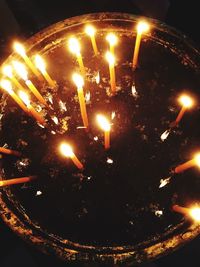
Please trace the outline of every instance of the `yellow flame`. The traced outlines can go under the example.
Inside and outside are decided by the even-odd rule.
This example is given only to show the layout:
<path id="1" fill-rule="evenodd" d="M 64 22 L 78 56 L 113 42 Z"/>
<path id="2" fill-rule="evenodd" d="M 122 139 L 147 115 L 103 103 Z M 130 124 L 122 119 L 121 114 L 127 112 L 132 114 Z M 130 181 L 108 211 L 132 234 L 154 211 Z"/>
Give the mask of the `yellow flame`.
<path id="1" fill-rule="evenodd" d="M 98 85 L 100 82 L 100 75 L 99 70 L 96 76 L 95 75 L 95 80 Z"/>
<path id="2" fill-rule="evenodd" d="M 92 35 L 93 37 L 96 31 L 96 29 L 91 25 L 87 25 L 85 28 L 85 33 L 91 37 Z"/>
<path id="3" fill-rule="evenodd" d="M 26 54 L 25 49 L 23 45 L 17 42 L 14 42 L 14 46 L 13 44 L 14 49 L 19 55 L 24 56 Z"/>
<path id="4" fill-rule="evenodd" d="M 200 222 L 200 207 L 193 207 L 195 208 L 191 208 L 189 212 L 190 215 L 195 221 Z"/>
<path id="5" fill-rule="evenodd" d="M 109 43 L 111 46 L 115 46 L 117 44 L 118 40 L 117 36 L 113 33 L 108 33 L 106 37 L 106 39 Z"/>
<path id="6" fill-rule="evenodd" d="M 70 51 L 75 54 L 77 55 L 80 54 L 80 44 L 77 38 L 73 37 L 72 36 L 69 40 L 68 44 L 69 46 Z"/>
<path id="7" fill-rule="evenodd" d="M 96 118 L 97 118 L 97 121 L 102 130 L 106 131 L 110 131 L 111 127 L 110 123 L 109 122 L 105 116 L 99 114 Z"/>
<path id="8" fill-rule="evenodd" d="M 110 52 L 108 51 L 106 54 L 106 60 L 107 60 L 109 64 L 114 65 L 115 63 L 115 59 L 114 55 Z"/>
<path id="9" fill-rule="evenodd" d="M 30 105 L 30 100 L 28 94 L 24 93 L 26 92 L 20 90 L 18 93 L 19 96 L 24 103 L 28 106 Z"/>
<path id="10" fill-rule="evenodd" d="M 45 62 L 41 56 L 39 55 L 35 55 L 35 64 L 38 69 L 42 72 L 44 72 L 46 70 L 46 66 Z"/>
<path id="11" fill-rule="evenodd" d="M 13 89 L 12 90 L 12 85 L 10 81 L 6 79 L 2 79 L 0 83 L 0 86 L 9 93 L 12 93 Z"/>
<path id="12" fill-rule="evenodd" d="M 74 155 L 73 149 L 72 148 L 69 144 L 65 143 L 62 143 L 60 146 L 60 151 L 64 156 L 69 157 L 73 157 Z"/>
<path id="13" fill-rule="evenodd" d="M 4 67 L 3 65 L 2 72 L 3 74 L 8 77 L 11 78 L 13 77 L 12 68 L 10 65 L 5 65 Z"/>
<path id="14" fill-rule="evenodd" d="M 27 79 L 28 81 L 28 73 L 26 69 L 25 65 L 17 61 L 13 61 L 13 65 L 16 72 L 22 79 L 26 81 Z"/>
<path id="15" fill-rule="evenodd" d="M 145 32 L 149 31 L 150 27 L 148 23 L 145 21 L 139 21 L 137 25 L 137 31 L 140 35 L 141 34 L 144 32 Z"/>
<path id="16" fill-rule="evenodd" d="M 195 160 L 196 165 L 200 168 L 200 153 L 196 153 L 198 154 L 195 154 L 194 158 Z"/>
<path id="17" fill-rule="evenodd" d="M 179 99 L 179 101 L 181 104 L 183 106 L 187 108 L 188 108 L 192 107 L 194 102 L 192 98 L 190 96 L 186 95 L 181 95 Z"/>
<path id="18" fill-rule="evenodd" d="M 76 73 L 74 73 L 72 77 L 72 78 L 74 82 L 78 88 L 82 88 L 84 84 L 84 81 L 82 76 Z"/>

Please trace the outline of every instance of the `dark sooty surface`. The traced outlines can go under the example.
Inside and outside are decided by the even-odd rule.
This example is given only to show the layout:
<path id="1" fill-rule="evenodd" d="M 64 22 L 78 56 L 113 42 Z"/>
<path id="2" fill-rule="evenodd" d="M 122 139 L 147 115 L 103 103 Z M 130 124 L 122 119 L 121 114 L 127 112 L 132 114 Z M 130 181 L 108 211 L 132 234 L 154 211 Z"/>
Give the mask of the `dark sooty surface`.
<path id="1" fill-rule="evenodd" d="M 99 35 L 96 39 L 102 55 L 98 59 L 94 58 L 89 39 L 82 36 L 83 49 L 82 53 L 87 70 L 87 80 L 84 87 L 85 93 L 90 96 L 87 106 L 90 127 L 89 132 L 76 128 L 82 125 L 77 97 L 76 89 L 71 80 L 71 76 L 77 65 L 73 56 L 66 49 L 64 44 L 52 50 L 46 57 L 49 63 L 48 69 L 51 76 L 58 81 L 58 90 L 47 89 L 34 78 L 33 80 L 47 100 L 52 96 L 53 104 L 48 102 L 53 109 L 46 110 L 47 127 L 43 129 L 31 118 L 18 109 L 10 99 L 3 113 L 1 137 L 1 145 L 8 144 L 9 148 L 22 151 L 23 156 L 19 158 L 8 156 L 3 156 L 3 167 L 6 178 L 37 175 L 38 179 L 30 184 L 13 186 L 10 190 L 23 207 L 26 213 L 43 228 L 66 239 L 84 244 L 103 245 L 135 245 L 143 241 L 149 240 L 154 237 L 163 236 L 165 232 L 182 222 L 183 217 L 170 211 L 172 203 L 177 203 L 183 205 L 199 200 L 200 176 L 199 171 L 195 168 L 174 176 L 170 173 L 173 167 L 190 159 L 194 151 L 200 147 L 199 141 L 200 131 L 200 112 L 198 103 L 194 108 L 186 113 L 179 126 L 171 132 L 165 141 L 161 141 L 161 134 L 169 128 L 169 124 L 175 119 L 180 109 L 177 98 L 185 89 L 193 94 L 198 102 L 198 91 L 200 87 L 199 75 L 190 67 L 179 60 L 177 56 L 164 47 L 149 39 L 143 41 L 140 53 L 140 67 L 133 73 L 130 66 L 133 51 L 134 39 L 124 36 L 120 36 L 120 42 L 116 48 L 117 61 L 116 72 L 118 93 L 114 96 L 109 96 L 109 71 L 104 56 L 107 46 L 103 37 Z M 111 150 L 105 151 L 103 145 L 103 134 L 96 124 L 95 117 L 98 112 L 104 114 L 112 121 L 111 142 Z M 73 145 L 75 153 L 85 166 L 84 170 L 80 171 L 73 165 L 72 161 L 61 156 L 58 147 L 61 141 L 68 141 Z M 167 186 L 159 188 L 160 180 L 171 177 Z M 94 77 L 100 71 L 100 84 L 96 83 Z M 59 122 L 57 126 L 50 117 L 56 115 Z"/>

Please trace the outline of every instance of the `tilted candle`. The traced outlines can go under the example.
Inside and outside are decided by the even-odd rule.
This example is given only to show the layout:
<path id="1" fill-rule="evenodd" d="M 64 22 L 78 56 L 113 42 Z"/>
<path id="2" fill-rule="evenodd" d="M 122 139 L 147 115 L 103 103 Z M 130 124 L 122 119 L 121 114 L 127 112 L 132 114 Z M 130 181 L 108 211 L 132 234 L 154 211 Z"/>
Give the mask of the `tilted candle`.
<path id="1" fill-rule="evenodd" d="M 5 65 L 2 70 L 2 73 L 10 79 L 15 85 L 18 89 L 22 90 L 24 89 L 23 87 L 19 82 L 14 76 L 13 74 L 12 67 L 9 65 Z"/>
<path id="2" fill-rule="evenodd" d="M 85 28 L 85 33 L 90 36 L 91 41 L 94 52 L 97 57 L 98 54 L 98 50 L 95 37 L 96 30 L 93 26 L 89 25 L 88 24 Z"/>
<path id="3" fill-rule="evenodd" d="M 71 146 L 70 145 L 66 143 L 62 143 L 60 146 L 60 151 L 65 157 L 69 157 L 77 167 L 77 168 L 82 169 L 83 169 L 83 165 L 76 156 L 73 151 Z"/>
<path id="4" fill-rule="evenodd" d="M 108 61 L 109 65 L 110 78 L 110 82 L 112 94 L 115 94 L 116 92 L 116 83 L 115 68 L 115 58 L 113 54 L 109 52 L 107 52 L 106 55 L 106 60 Z"/>
<path id="5" fill-rule="evenodd" d="M 195 166 L 199 167 L 200 169 L 200 153 L 197 153 L 192 160 L 190 160 L 176 167 L 174 171 L 176 172 L 174 173 L 179 173 L 184 171 Z"/>
<path id="6" fill-rule="evenodd" d="M 180 213 L 186 216 L 190 216 L 194 221 L 199 222 L 200 222 L 200 207 L 196 206 L 189 208 L 184 207 L 177 205 L 173 205 L 172 208 L 173 211 Z"/>
<path id="7" fill-rule="evenodd" d="M 74 73 L 72 77 L 73 80 L 77 87 L 79 101 L 81 113 L 82 118 L 83 122 L 85 128 L 87 128 L 89 124 L 88 122 L 88 118 L 87 113 L 85 99 L 83 89 L 84 81 L 81 75 L 80 75 L 76 73 Z"/>

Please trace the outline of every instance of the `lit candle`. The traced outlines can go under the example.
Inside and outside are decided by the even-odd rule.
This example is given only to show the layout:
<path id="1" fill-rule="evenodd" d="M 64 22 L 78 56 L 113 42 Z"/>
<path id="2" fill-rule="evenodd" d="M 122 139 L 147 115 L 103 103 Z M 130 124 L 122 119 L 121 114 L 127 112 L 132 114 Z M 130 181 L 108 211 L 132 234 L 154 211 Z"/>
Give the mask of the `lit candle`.
<path id="1" fill-rule="evenodd" d="M 200 222 L 200 207 L 194 206 L 196 207 L 188 208 L 177 205 L 173 205 L 172 208 L 173 211 L 180 213 L 186 216 L 190 216 L 191 218 L 197 222 Z"/>
<path id="2" fill-rule="evenodd" d="M 27 86 L 35 96 L 43 105 L 48 106 L 45 100 L 34 85 L 28 78 L 28 73 L 25 67 L 22 63 L 15 61 L 13 63 L 14 68 L 16 72 L 25 82 L 25 83 Z"/>
<path id="3" fill-rule="evenodd" d="M 20 107 L 20 108 L 26 112 L 28 112 L 28 111 L 25 105 L 24 104 L 14 91 L 13 91 L 11 82 L 9 80 L 3 79 L 2 78 L 0 85 L 13 99 Z"/>
<path id="4" fill-rule="evenodd" d="M 82 169 L 83 169 L 83 165 L 76 156 L 73 151 L 71 146 L 70 145 L 66 143 L 62 143 L 60 146 L 60 150 L 62 154 L 66 157 L 69 157 L 77 167 L 77 168 Z"/>
<path id="5" fill-rule="evenodd" d="M 87 25 L 85 29 L 85 33 L 90 37 L 93 49 L 96 56 L 98 55 L 98 50 L 96 42 L 95 35 L 96 30 L 93 26 L 89 25 Z"/>
<path id="6" fill-rule="evenodd" d="M 191 108 L 193 105 L 193 99 L 187 95 L 181 95 L 179 99 L 179 101 L 182 106 L 182 107 L 175 121 L 175 125 L 177 125 L 179 123 L 187 109 Z"/>
<path id="7" fill-rule="evenodd" d="M 10 79 L 15 85 L 18 89 L 22 90 L 24 89 L 23 87 L 19 82 L 14 76 L 13 74 L 12 67 L 9 65 L 5 65 L 2 70 L 2 73 Z"/>
<path id="8" fill-rule="evenodd" d="M 33 117 L 42 125 L 46 124 L 45 123 L 45 121 L 43 117 L 41 117 L 39 113 L 35 111 L 35 110 L 32 106 L 30 102 L 30 100 L 27 94 L 23 91 L 19 91 L 19 95 L 20 97 L 27 107 L 28 110 Z"/>
<path id="9" fill-rule="evenodd" d="M 31 61 L 26 54 L 26 53 L 25 49 L 23 45 L 17 42 L 15 42 L 13 46 L 15 51 L 23 58 L 25 62 L 35 75 L 39 77 L 40 75 L 39 71 L 37 70 Z"/>
<path id="10" fill-rule="evenodd" d="M 109 52 L 107 52 L 106 55 L 106 60 L 107 60 L 109 64 L 110 80 L 111 90 L 114 95 L 116 91 L 116 84 L 115 69 L 115 58 L 113 54 Z"/>
<path id="11" fill-rule="evenodd" d="M 35 64 L 36 66 L 40 71 L 48 83 L 50 87 L 55 87 L 56 84 L 54 80 L 52 80 L 52 79 L 49 75 L 46 70 L 46 66 L 45 62 L 40 55 L 36 55 L 35 58 Z"/>
<path id="12" fill-rule="evenodd" d="M 29 177 L 14 178 L 6 180 L 1 180 L 0 183 L 0 187 L 2 187 L 11 185 L 25 183 L 30 182 L 38 177 L 34 176 L 27 176 Z"/>
<path id="13" fill-rule="evenodd" d="M 148 23 L 144 21 L 140 21 L 137 26 L 137 33 L 134 52 L 133 59 L 133 61 L 132 66 L 134 70 L 137 66 L 138 62 L 139 51 L 141 42 L 142 35 L 143 33 L 148 31 L 149 29 L 149 25 Z"/>
<path id="14" fill-rule="evenodd" d="M 174 173 L 180 173 L 186 170 L 195 166 L 199 167 L 200 169 L 200 153 L 197 153 L 192 160 L 190 160 L 176 167 L 174 171 L 176 172 Z"/>
<path id="15" fill-rule="evenodd" d="M 84 81 L 81 75 L 80 75 L 76 73 L 74 73 L 72 79 L 73 77 L 73 80 L 77 87 L 79 101 L 81 113 L 82 118 L 83 122 L 85 128 L 88 128 L 89 123 L 88 122 L 88 118 L 86 108 L 85 99 L 83 89 Z"/>
<path id="16" fill-rule="evenodd" d="M 118 41 L 118 40 L 117 36 L 113 33 L 108 33 L 106 37 L 107 42 L 108 41 L 110 47 L 110 51 L 114 56 L 114 48 Z"/>
<path id="17" fill-rule="evenodd" d="M 9 149 L 2 147 L 0 147 L 0 153 L 11 155 L 17 156 L 21 156 L 21 153 L 17 151 Z"/>
<path id="18" fill-rule="evenodd" d="M 79 42 L 76 38 L 72 37 L 69 40 L 69 48 L 72 53 L 76 55 L 77 60 L 82 74 L 84 76 L 86 76 L 85 69 L 82 58 L 80 51 L 80 46 Z"/>
<path id="19" fill-rule="evenodd" d="M 97 115 L 97 121 L 99 125 L 104 132 L 104 145 L 105 149 L 109 149 L 110 147 L 110 135 L 111 125 L 105 116 L 101 115 Z"/>

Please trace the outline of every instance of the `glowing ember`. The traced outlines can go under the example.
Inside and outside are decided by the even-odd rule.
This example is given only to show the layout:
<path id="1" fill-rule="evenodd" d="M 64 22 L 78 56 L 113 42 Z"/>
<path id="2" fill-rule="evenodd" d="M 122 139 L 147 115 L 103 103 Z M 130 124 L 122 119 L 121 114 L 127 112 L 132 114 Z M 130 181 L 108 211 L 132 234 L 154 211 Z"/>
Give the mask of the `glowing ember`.
<path id="1" fill-rule="evenodd" d="M 36 196 L 38 196 L 42 195 L 42 191 L 38 190 L 36 193 Z"/>
<path id="2" fill-rule="evenodd" d="M 67 111 L 66 103 L 65 103 L 60 100 L 59 103 L 59 104 L 61 111 Z"/>
<path id="3" fill-rule="evenodd" d="M 161 179 L 160 182 L 159 188 L 161 188 L 165 186 L 170 183 L 171 177 L 169 177 L 165 179 Z"/>
<path id="4" fill-rule="evenodd" d="M 95 136 L 94 139 L 94 141 L 98 141 L 98 136 Z"/>

